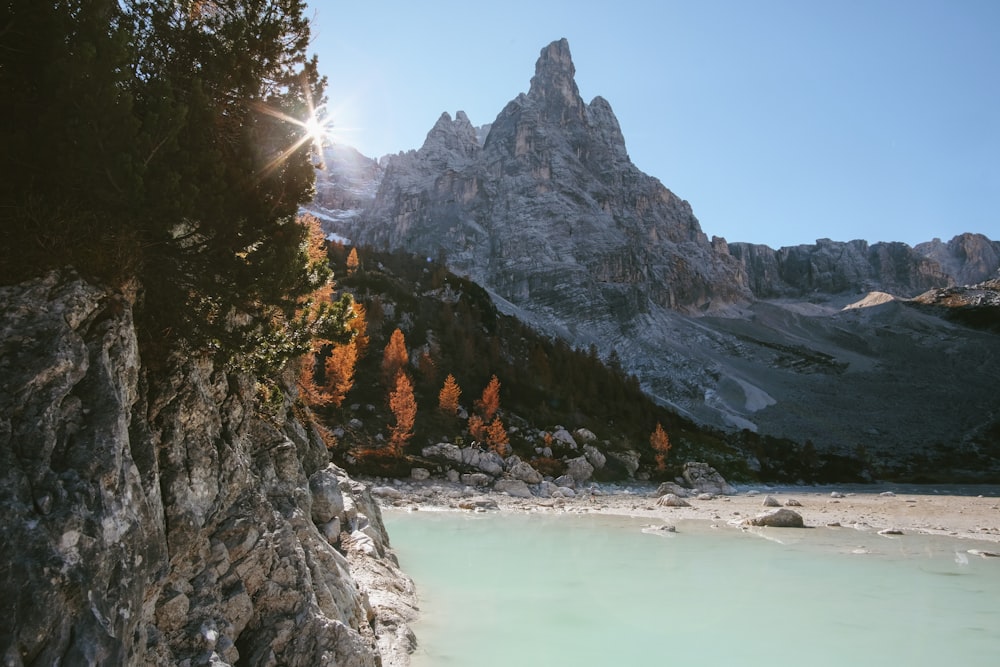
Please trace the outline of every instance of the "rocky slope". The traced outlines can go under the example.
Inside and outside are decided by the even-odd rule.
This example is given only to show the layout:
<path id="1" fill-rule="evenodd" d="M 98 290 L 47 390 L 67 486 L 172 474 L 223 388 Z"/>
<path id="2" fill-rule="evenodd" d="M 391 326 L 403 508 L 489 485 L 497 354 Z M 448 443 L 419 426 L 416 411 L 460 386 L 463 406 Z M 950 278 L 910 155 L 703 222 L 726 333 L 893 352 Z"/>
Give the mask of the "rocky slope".
<path id="1" fill-rule="evenodd" d="M 638 375 L 649 394 L 702 423 L 784 437 L 838 451 L 879 452 L 890 460 L 913 456 L 928 441 L 951 452 L 981 441 L 1000 417 L 1000 405 L 989 388 L 1000 368 L 996 335 L 968 329 L 897 300 L 865 298 L 873 290 L 905 298 L 994 274 L 1000 265 L 999 243 L 973 233 L 912 248 L 902 243 L 831 242 L 777 249 L 706 237 L 688 204 L 630 163 L 622 134 L 608 102 L 598 97 L 587 105 L 579 96 L 568 46 L 563 39 L 542 49 L 528 93 L 519 95 L 500 112 L 484 137 L 463 113 L 442 115 L 420 149 L 388 159 L 376 193 L 361 213 L 330 228 L 357 243 L 446 259 L 448 266 L 487 287 L 500 309 L 579 347 L 595 346 L 604 356 L 616 351 L 626 369 Z"/>
<path id="2" fill-rule="evenodd" d="M 221 372 L 205 360 L 192 358 L 155 377 L 141 365 L 128 299 L 93 286 L 68 273 L 0 289 L 0 505 L 0 597 L 6 601 L 6 617 L 0 625 L 0 651 L 5 665 L 374 665 L 405 664 L 410 637 L 405 621 L 412 614 L 413 588 L 395 564 L 376 504 L 365 489 L 331 464 L 319 435 L 293 416 L 287 399 L 262 411 L 250 379 Z"/>

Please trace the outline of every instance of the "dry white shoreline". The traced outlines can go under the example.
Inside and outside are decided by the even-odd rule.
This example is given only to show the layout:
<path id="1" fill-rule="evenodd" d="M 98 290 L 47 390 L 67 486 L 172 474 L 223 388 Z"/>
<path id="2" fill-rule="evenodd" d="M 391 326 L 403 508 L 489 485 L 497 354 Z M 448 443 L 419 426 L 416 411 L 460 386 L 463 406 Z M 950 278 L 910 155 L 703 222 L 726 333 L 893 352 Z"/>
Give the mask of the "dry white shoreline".
<path id="1" fill-rule="evenodd" d="M 494 503 L 500 512 L 545 512 L 617 515 L 658 520 L 667 523 L 694 520 L 717 526 L 727 526 L 775 509 L 763 505 L 768 495 L 784 507 L 790 499 L 800 503 L 789 508 L 801 515 L 807 527 L 838 527 L 868 531 L 898 531 L 903 534 L 939 535 L 1000 543 L 1000 495 L 995 487 L 983 488 L 982 494 L 963 495 L 935 492 L 930 486 L 924 491 L 910 487 L 899 491 L 887 491 L 878 487 L 816 487 L 746 488 L 733 495 L 685 499 L 690 507 L 669 507 L 658 504 L 654 492 L 655 486 L 636 486 L 600 485 L 570 498 L 515 498 L 503 493 L 476 490 L 439 480 L 373 483 L 378 488 L 392 487 L 398 493 L 380 497 L 380 503 L 402 509 L 453 509 Z M 976 493 L 978 487 L 962 487 L 962 493 Z"/>

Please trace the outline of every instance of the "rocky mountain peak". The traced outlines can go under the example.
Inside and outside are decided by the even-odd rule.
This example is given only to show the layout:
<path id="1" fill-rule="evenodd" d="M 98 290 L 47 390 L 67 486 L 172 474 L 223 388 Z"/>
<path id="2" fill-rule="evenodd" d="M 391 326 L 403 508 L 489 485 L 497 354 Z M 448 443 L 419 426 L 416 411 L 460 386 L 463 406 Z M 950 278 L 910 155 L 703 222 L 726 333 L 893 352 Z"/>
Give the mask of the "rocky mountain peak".
<path id="1" fill-rule="evenodd" d="M 575 81 L 575 69 L 570 52 L 568 41 L 564 38 L 551 43 L 543 49 L 536 63 L 535 75 L 531 79 L 528 98 L 542 103 L 549 109 L 555 111 L 573 110 L 581 119 L 584 104 Z"/>
<path id="2" fill-rule="evenodd" d="M 447 167 L 452 166 L 456 160 L 461 161 L 475 158 L 481 146 L 476 130 L 464 111 L 457 111 L 454 121 L 447 112 L 443 113 L 428 134 L 419 152 L 420 156 L 435 162 L 438 166 Z"/>

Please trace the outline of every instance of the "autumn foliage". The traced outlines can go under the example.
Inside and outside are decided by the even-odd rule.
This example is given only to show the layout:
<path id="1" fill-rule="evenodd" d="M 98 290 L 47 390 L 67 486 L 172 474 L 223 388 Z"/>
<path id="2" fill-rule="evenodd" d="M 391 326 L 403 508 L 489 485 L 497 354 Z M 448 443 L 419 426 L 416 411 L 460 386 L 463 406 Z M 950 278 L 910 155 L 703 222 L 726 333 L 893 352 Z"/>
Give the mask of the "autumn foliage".
<path id="1" fill-rule="evenodd" d="M 481 416 L 484 422 L 490 422 L 494 417 L 499 409 L 500 401 L 500 383 L 496 375 L 493 375 L 488 385 L 483 391 L 481 398 L 475 402 L 475 407 Z"/>
<path id="2" fill-rule="evenodd" d="M 324 388 L 330 397 L 330 403 L 337 407 L 342 404 L 347 394 L 353 386 L 355 369 L 358 356 L 356 341 L 352 341 L 346 344 L 334 347 L 325 363 L 325 376 L 326 380 Z"/>
<path id="3" fill-rule="evenodd" d="M 355 301 L 352 305 L 354 316 L 348 323 L 348 327 L 351 331 L 353 336 L 352 340 L 356 348 L 357 358 L 360 359 L 365 356 L 369 342 L 369 337 L 367 334 L 367 319 L 365 307 L 360 303 Z"/>
<path id="4" fill-rule="evenodd" d="M 499 417 L 495 417 L 486 429 L 486 441 L 490 448 L 502 456 L 505 456 L 507 452 L 507 446 L 509 441 L 506 429 Z"/>
<path id="5" fill-rule="evenodd" d="M 404 336 L 400 329 L 396 328 L 393 332 L 387 345 L 384 350 L 381 369 L 383 382 L 386 387 L 392 388 L 395 384 L 396 376 L 407 366 L 409 358 Z"/>
<path id="6" fill-rule="evenodd" d="M 403 448 L 412 436 L 417 411 L 417 407 L 411 382 L 405 373 L 401 372 L 396 375 L 395 386 L 389 397 L 389 405 L 395 419 L 395 425 L 390 426 L 390 438 L 389 442 L 390 454 L 397 457 L 401 455 Z"/>
<path id="7" fill-rule="evenodd" d="M 506 455 L 508 440 L 506 429 L 498 415 L 500 403 L 500 382 L 494 374 L 489 383 L 484 389 L 480 399 L 474 402 L 476 413 L 469 417 L 468 427 L 470 434 L 474 439 L 485 441 L 489 447 L 501 455 Z"/>
<path id="8" fill-rule="evenodd" d="M 671 448 L 671 444 L 668 436 L 659 422 L 656 427 L 650 437 L 650 444 L 654 452 L 657 465 L 657 470 L 662 471 L 666 469 L 666 458 L 667 454 Z"/>
<path id="9" fill-rule="evenodd" d="M 457 382 L 452 374 L 448 374 L 439 393 L 439 410 L 443 413 L 449 416 L 455 416 L 459 406 L 459 401 L 461 394 L 461 390 Z"/>
<path id="10" fill-rule="evenodd" d="M 359 260 L 358 253 L 356 248 L 352 248 L 347 258 L 346 263 L 347 271 L 348 275 L 352 275 L 358 270 L 359 266 Z"/>

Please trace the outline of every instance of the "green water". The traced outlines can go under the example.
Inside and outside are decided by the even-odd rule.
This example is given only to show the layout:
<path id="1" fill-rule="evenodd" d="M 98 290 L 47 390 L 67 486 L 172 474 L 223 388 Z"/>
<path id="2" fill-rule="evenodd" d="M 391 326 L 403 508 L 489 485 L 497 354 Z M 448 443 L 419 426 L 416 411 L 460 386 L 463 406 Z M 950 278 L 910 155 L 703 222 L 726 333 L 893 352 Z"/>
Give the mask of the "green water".
<path id="1" fill-rule="evenodd" d="M 385 520 L 403 569 L 414 578 L 420 595 L 421 619 L 413 627 L 420 643 L 412 667 L 703 665 L 1000 665 L 1000 559 L 985 559 L 964 553 L 969 548 L 996 549 L 996 545 L 921 536 L 886 537 L 846 529 L 776 530 L 753 534 L 698 523 L 680 524 L 675 535 L 642 533 L 648 521 L 596 516 L 475 514 L 442 512 L 386 513 Z"/>

